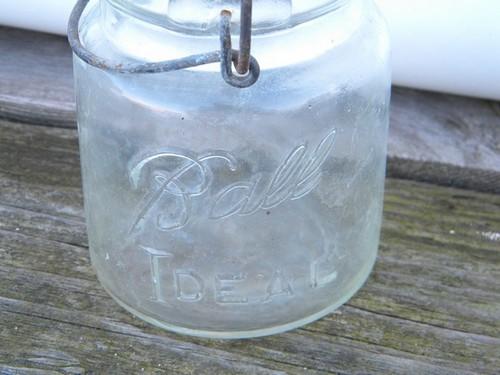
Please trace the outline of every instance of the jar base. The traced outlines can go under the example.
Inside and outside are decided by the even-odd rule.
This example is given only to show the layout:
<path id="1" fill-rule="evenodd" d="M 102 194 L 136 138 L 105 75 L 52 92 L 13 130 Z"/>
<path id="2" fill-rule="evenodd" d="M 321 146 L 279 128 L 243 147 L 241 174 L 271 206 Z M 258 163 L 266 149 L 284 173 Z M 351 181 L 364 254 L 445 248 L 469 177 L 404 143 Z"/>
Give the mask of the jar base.
<path id="1" fill-rule="evenodd" d="M 115 295 L 101 282 L 101 284 L 108 294 L 123 308 L 135 316 L 157 327 L 179 334 L 197 337 L 213 339 L 247 339 L 268 336 L 283 333 L 301 327 L 318 320 L 333 312 L 350 300 L 365 283 L 370 275 L 375 264 L 375 260 L 369 267 L 365 277 L 361 278 L 354 286 L 349 293 L 346 293 L 344 297 L 328 307 L 316 313 L 295 321 L 289 323 L 268 328 L 238 331 L 213 331 L 192 329 L 169 324 L 148 316 L 142 313 L 129 305 Z"/>

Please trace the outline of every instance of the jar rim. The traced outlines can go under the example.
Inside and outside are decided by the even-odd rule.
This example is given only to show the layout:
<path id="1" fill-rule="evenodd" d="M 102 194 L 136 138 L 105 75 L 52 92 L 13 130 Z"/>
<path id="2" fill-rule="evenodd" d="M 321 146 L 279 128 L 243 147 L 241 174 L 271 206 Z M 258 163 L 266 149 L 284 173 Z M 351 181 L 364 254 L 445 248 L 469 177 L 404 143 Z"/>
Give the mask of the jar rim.
<path id="1" fill-rule="evenodd" d="M 114 8 L 142 21 L 177 32 L 195 35 L 209 35 L 218 33 L 218 18 L 212 17 L 214 20 L 208 20 L 204 18 L 186 20 L 181 18 L 176 18 L 168 14 L 169 1 L 162 0 L 165 4 L 164 9 L 154 6 L 158 1 L 152 0 L 139 2 L 132 0 L 100 0 L 108 3 Z M 283 3 L 290 3 L 289 14 L 283 14 L 282 17 L 277 16 L 273 19 L 264 19 L 255 14 L 259 4 L 257 0 L 254 6 L 254 19 L 252 29 L 253 34 L 262 34 L 283 29 L 292 27 L 308 21 L 340 8 L 352 0 L 283 0 Z M 239 9 L 234 9 L 234 4 L 231 10 L 234 10 L 233 22 L 238 22 L 239 16 Z M 217 8 L 217 17 L 220 10 L 229 8 L 227 5 L 221 4 Z M 206 4 L 208 1 L 198 0 Z M 219 4 L 225 1 L 218 1 Z M 169 0 L 174 3 L 176 1 Z M 177 4 L 181 1 L 177 0 Z"/>

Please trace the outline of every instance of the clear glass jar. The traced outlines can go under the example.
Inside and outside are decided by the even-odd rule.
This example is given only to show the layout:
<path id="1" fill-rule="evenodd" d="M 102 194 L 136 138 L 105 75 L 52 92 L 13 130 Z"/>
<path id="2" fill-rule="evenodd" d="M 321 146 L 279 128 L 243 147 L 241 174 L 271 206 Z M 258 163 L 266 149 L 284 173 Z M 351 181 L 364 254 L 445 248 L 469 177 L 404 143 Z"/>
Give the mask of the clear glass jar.
<path id="1" fill-rule="evenodd" d="M 365 282 L 375 262 L 381 225 L 390 89 L 389 48 L 386 27 L 372 0 L 255 0 L 252 52 L 261 65 L 261 76 L 255 85 L 244 89 L 233 88 L 222 80 L 217 64 L 159 74 L 130 75 L 106 72 L 74 59 L 82 169 L 91 258 L 103 287 L 127 310 L 155 325 L 184 334 L 218 338 L 242 338 L 272 334 L 295 328 L 326 315 L 347 301 Z M 219 49 L 217 15 L 222 7 L 236 10 L 240 1 L 174 0 L 104 0 L 92 3 L 80 24 L 83 43 L 91 52 L 118 61 L 158 61 Z"/>

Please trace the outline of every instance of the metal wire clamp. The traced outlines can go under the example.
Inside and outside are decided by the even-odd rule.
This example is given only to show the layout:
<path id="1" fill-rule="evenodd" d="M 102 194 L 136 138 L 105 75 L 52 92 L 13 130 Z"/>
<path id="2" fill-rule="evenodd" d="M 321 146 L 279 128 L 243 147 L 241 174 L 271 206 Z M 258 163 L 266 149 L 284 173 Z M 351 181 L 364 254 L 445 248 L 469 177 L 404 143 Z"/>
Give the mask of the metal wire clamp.
<path id="1" fill-rule="evenodd" d="M 220 63 L 222 76 L 225 81 L 232 86 L 240 88 L 250 87 L 259 79 L 260 69 L 258 62 L 251 54 L 252 0 L 241 0 L 240 33 L 239 51 L 232 49 L 231 34 L 231 11 L 222 9 L 220 19 L 220 51 L 215 51 L 183 57 L 183 58 L 150 63 L 120 63 L 95 55 L 84 46 L 80 38 L 79 27 L 80 20 L 89 0 L 78 0 L 71 14 L 68 26 L 68 39 L 73 52 L 86 63 L 103 70 L 125 74 L 141 74 L 169 72 L 213 63 Z M 235 68 L 237 73 L 233 73 L 233 63 Z"/>

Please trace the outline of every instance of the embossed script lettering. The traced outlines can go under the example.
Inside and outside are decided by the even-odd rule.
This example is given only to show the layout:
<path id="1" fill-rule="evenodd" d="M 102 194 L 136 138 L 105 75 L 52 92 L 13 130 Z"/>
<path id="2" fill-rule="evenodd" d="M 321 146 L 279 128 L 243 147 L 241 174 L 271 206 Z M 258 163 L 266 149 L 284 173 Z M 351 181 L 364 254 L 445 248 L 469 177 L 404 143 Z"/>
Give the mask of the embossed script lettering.
<path id="1" fill-rule="evenodd" d="M 305 143 L 295 147 L 286 157 L 273 173 L 262 171 L 251 175 L 242 168 L 243 163 L 230 153 L 223 151 L 210 151 L 199 155 L 183 150 L 170 149 L 145 157 L 130 168 L 130 180 L 134 189 L 145 191 L 145 195 L 139 207 L 130 231 L 137 230 L 145 219 L 152 217 L 157 229 L 161 231 L 170 231 L 182 228 L 199 216 L 205 216 L 215 221 L 237 215 L 242 216 L 251 215 L 261 210 L 271 210 L 287 201 L 300 199 L 315 189 L 320 182 L 322 174 L 321 169 L 332 150 L 335 140 L 335 129 L 324 137 L 314 149 Z"/>

